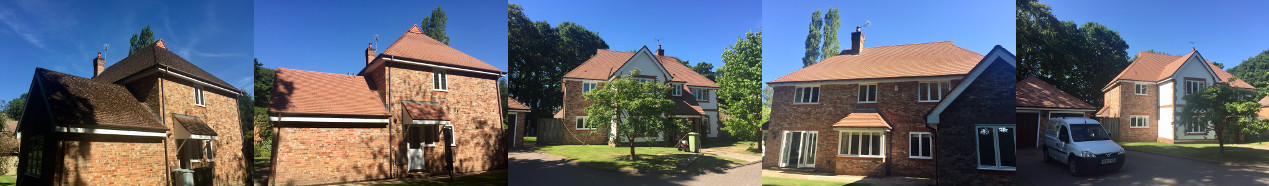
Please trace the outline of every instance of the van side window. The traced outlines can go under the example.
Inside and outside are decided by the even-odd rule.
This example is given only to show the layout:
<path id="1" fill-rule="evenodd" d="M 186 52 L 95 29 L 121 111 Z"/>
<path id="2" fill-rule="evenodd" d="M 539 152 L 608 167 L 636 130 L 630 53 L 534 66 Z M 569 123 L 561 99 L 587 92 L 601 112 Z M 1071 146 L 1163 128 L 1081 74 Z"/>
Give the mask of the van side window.
<path id="1" fill-rule="evenodd" d="M 1061 142 L 1070 142 L 1069 135 L 1068 137 L 1067 127 L 1065 126 L 1061 126 L 1059 130 L 1059 138 Z"/>

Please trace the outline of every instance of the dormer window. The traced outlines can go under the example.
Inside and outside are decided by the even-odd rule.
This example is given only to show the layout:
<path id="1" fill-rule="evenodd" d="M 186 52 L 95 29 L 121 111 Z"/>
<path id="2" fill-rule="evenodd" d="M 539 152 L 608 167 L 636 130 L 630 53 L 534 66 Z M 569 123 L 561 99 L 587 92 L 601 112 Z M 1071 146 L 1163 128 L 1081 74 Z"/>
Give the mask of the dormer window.
<path id="1" fill-rule="evenodd" d="M 193 92 L 195 101 L 194 103 L 196 106 L 205 107 L 205 102 L 204 91 L 200 88 L 195 87 Z"/>
<path id="2" fill-rule="evenodd" d="M 440 70 L 438 69 L 433 71 L 433 86 L 434 90 L 441 91 L 446 91 L 448 90 L 447 81 L 447 75 L 445 71 L 444 70 Z"/>
<path id="3" fill-rule="evenodd" d="M 691 91 L 692 93 L 695 97 L 697 101 L 708 101 L 710 91 L 705 89 L 697 88 L 692 88 Z"/>
<path id="4" fill-rule="evenodd" d="M 674 96 L 681 96 L 682 94 L 683 85 L 677 84 L 675 84 L 671 85 L 672 89 L 673 89 L 672 92 Z"/>
<path id="5" fill-rule="evenodd" d="M 1185 82 L 1186 86 L 1185 93 L 1187 95 L 1196 93 L 1204 89 L 1206 86 L 1205 82 L 1203 81 L 1186 80 Z"/>

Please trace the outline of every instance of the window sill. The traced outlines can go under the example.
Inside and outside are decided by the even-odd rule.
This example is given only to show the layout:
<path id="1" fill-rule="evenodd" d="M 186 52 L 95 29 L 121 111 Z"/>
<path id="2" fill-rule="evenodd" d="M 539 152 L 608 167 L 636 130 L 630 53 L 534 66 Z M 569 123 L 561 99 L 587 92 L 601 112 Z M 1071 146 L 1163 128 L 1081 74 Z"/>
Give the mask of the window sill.
<path id="1" fill-rule="evenodd" d="M 988 167 L 980 166 L 979 165 L 978 170 L 987 171 L 1008 171 L 1012 172 L 1017 170 L 1016 169 L 1015 167 Z"/>
<path id="2" fill-rule="evenodd" d="M 1139 127 L 1132 127 L 1130 126 L 1131 129 L 1147 129 L 1151 128 L 1149 126 Z"/>
<path id="3" fill-rule="evenodd" d="M 586 131 L 597 130 L 597 128 L 577 128 L 574 130 L 579 131 Z"/>
<path id="4" fill-rule="evenodd" d="M 446 89 L 433 89 L 433 91 L 438 92 L 450 92 Z"/>
<path id="5" fill-rule="evenodd" d="M 810 102 L 806 103 L 793 103 L 793 105 L 812 105 L 819 104 L 819 102 Z"/>
<path id="6" fill-rule="evenodd" d="M 1204 136 L 1208 134 L 1205 132 L 1200 133 L 1198 132 L 1187 132 L 1183 135 L 1190 136 Z"/>
<path id="7" fill-rule="evenodd" d="M 936 103 L 942 101 L 940 100 L 919 100 L 916 102 L 921 103 Z"/>
<path id="8" fill-rule="evenodd" d="M 206 107 L 206 105 L 204 104 L 194 104 L 195 106 L 202 107 Z"/>
<path id="9" fill-rule="evenodd" d="M 933 158 L 929 156 L 910 156 L 907 158 L 912 159 L 919 159 L 928 160 L 932 160 Z"/>
<path id="10" fill-rule="evenodd" d="M 877 103 L 877 101 L 865 101 L 861 102 L 856 102 L 859 103 L 865 103 L 863 104 L 870 103 Z"/>
<path id="11" fill-rule="evenodd" d="M 842 158 L 870 158 L 883 159 L 886 157 L 882 156 L 866 156 L 854 155 L 838 154 L 837 157 Z"/>

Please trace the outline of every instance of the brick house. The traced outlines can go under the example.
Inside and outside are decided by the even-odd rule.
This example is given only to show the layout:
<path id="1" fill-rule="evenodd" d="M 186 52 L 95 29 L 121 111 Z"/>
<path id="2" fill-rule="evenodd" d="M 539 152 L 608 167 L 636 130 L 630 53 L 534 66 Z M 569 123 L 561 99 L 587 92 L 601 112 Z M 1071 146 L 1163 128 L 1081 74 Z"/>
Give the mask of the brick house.
<path id="1" fill-rule="evenodd" d="M 924 118 L 930 128 L 934 130 L 934 143 L 939 145 L 934 147 L 934 158 L 937 169 L 936 185 L 1016 185 L 1017 154 L 1015 142 L 1017 130 L 1015 114 L 1015 104 L 1012 98 L 1022 93 L 1016 91 L 1016 59 L 1014 55 L 997 44 L 964 78 L 950 93 L 946 99 L 940 103 Z"/>
<path id="2" fill-rule="evenodd" d="M 1174 114 L 1185 106 L 1184 96 L 1202 89 L 1219 81 L 1228 83 L 1234 87 L 1252 89 L 1256 88 L 1241 80 L 1228 81 L 1233 75 L 1212 64 L 1204 58 L 1196 49 L 1183 56 L 1178 56 L 1148 52 L 1139 52 L 1137 59 L 1102 89 L 1105 106 L 1097 112 L 1097 117 L 1119 120 L 1118 136 L 1119 142 L 1153 142 L 1176 143 L 1196 142 L 1215 143 L 1215 133 L 1207 130 L 1206 125 L 1193 123 L 1174 123 L 1179 116 Z M 1112 132 L 1117 129 L 1107 129 Z"/>
<path id="3" fill-rule="evenodd" d="M 1043 141 L 1042 134 L 1049 118 L 1064 117 L 1089 117 L 1097 108 L 1071 95 L 1036 77 L 1032 76 L 1016 82 L 1016 123 L 1019 131 L 1017 135 L 1017 148 L 1032 148 L 1041 147 Z"/>
<path id="4" fill-rule="evenodd" d="M 512 133 L 512 143 L 513 147 L 518 147 L 523 145 L 523 138 L 527 128 L 526 123 L 527 117 L 532 108 L 512 98 L 508 98 L 507 109 L 506 107 L 507 115 L 507 121 L 511 122 L 510 125 L 513 128 Z"/>
<path id="5" fill-rule="evenodd" d="M 771 117 L 764 144 L 772 150 L 764 153 L 762 167 L 804 168 L 838 174 L 880 176 L 892 175 L 922 177 L 934 177 L 933 145 L 931 131 L 925 127 L 925 116 L 945 97 L 953 86 L 957 86 L 970 70 L 982 59 L 982 55 L 954 45 L 950 41 L 862 48 L 864 35 L 858 30 L 852 33 L 852 48 L 843 50 L 840 54 L 776 79 L 768 83 L 773 89 Z"/>
<path id="6" fill-rule="evenodd" d="M 641 70 L 641 74 L 634 74 L 635 78 L 665 83 L 672 86 L 672 95 L 677 107 L 672 118 L 681 118 L 690 120 L 694 131 L 698 132 L 708 139 L 727 135 L 720 128 L 718 105 L 716 91 L 720 88 L 714 82 L 678 62 L 674 57 L 665 56 L 659 45 L 655 55 L 645 46 L 634 53 L 599 49 L 596 54 L 582 64 L 565 74 L 563 81 L 563 106 L 554 116 L 563 120 L 563 144 L 602 144 L 619 145 L 613 140 L 622 140 L 616 142 L 624 142 L 625 139 L 615 138 L 615 131 L 610 129 L 587 128 L 581 124 L 587 118 L 585 110 L 591 103 L 583 97 L 584 93 L 609 81 L 627 74 L 636 69 Z M 662 135 L 652 138 L 636 138 L 635 142 L 659 142 L 667 140 L 676 140 L 682 134 Z"/>
<path id="7" fill-rule="evenodd" d="M 179 181 L 172 179 L 170 172 L 176 169 L 194 170 L 194 182 L 201 184 L 236 185 L 245 184 L 250 175 L 243 153 L 243 140 L 237 98 L 242 95 L 241 91 L 168 50 L 161 39 L 106 68 L 105 61 L 100 55 L 93 59 L 94 77 L 89 79 L 38 68 L 32 83 L 30 100 L 19 126 L 21 145 L 18 182 L 22 185 L 117 185 L 121 184 L 160 185 Z"/>
<path id="8" fill-rule="evenodd" d="M 506 147 L 503 126 L 503 110 L 496 80 L 505 72 L 427 36 L 415 25 L 378 55 L 372 45 L 365 50 L 365 67 L 355 76 L 278 68 L 270 109 L 270 121 L 275 122 L 278 140 L 274 142 L 274 175 L 271 182 L 275 184 L 317 184 L 399 177 L 413 173 L 439 174 L 448 172 L 451 158 L 454 172 L 478 172 L 506 167 Z"/>

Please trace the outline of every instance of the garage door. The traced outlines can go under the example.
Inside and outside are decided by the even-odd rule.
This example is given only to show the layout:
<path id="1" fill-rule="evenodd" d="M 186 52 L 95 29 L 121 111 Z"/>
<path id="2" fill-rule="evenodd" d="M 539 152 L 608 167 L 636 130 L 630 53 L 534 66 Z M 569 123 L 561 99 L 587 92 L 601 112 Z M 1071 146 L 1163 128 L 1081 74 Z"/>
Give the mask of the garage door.
<path id="1" fill-rule="evenodd" d="M 1016 140 L 1017 140 L 1016 146 L 1020 149 L 1031 148 L 1036 147 L 1037 145 L 1038 130 L 1039 126 L 1038 125 L 1039 113 L 1016 113 L 1018 131 Z"/>

